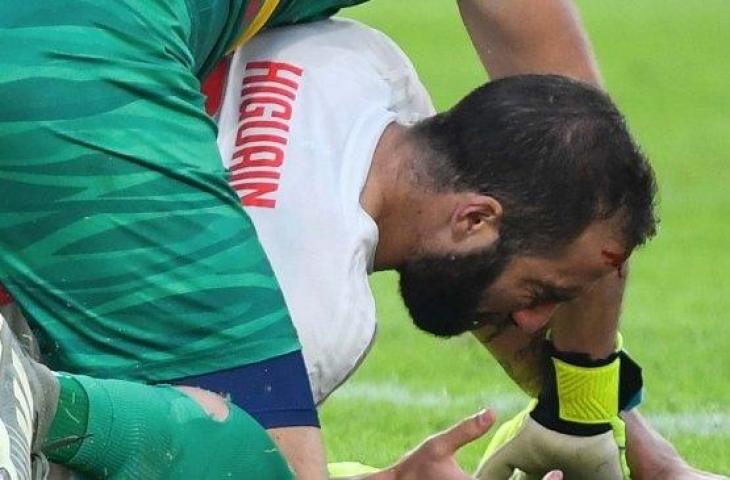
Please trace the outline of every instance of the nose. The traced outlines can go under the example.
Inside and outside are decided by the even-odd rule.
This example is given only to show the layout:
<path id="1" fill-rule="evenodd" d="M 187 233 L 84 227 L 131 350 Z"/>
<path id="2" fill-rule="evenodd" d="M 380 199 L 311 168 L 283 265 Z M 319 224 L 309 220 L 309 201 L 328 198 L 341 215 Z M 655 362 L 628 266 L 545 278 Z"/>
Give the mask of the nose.
<path id="1" fill-rule="evenodd" d="M 516 311 L 512 313 L 513 320 L 522 330 L 528 333 L 535 333 L 547 324 L 551 316 L 558 307 L 558 303 L 547 303 L 533 307 Z"/>

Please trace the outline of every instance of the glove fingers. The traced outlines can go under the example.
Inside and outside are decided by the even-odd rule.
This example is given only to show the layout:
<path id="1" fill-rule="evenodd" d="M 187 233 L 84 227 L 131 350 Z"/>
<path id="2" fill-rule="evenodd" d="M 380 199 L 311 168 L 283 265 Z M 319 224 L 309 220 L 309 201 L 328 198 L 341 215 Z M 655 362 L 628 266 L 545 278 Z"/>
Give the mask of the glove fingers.
<path id="1" fill-rule="evenodd" d="M 478 480 L 502 480 L 513 479 L 512 475 L 515 469 L 510 464 L 504 463 L 490 459 L 479 466 L 475 475 Z M 514 480 L 523 480 L 523 477 L 514 477 Z"/>
<path id="2" fill-rule="evenodd" d="M 556 465 L 544 466 L 541 462 L 542 458 L 538 455 L 534 454 L 536 450 L 527 446 L 529 442 L 520 442 L 519 448 L 513 448 L 513 445 L 508 445 L 504 448 L 497 451 L 480 465 L 476 475 L 477 479 L 482 480 L 541 480 L 546 473 L 555 469 Z"/>
<path id="3" fill-rule="evenodd" d="M 511 441 L 519 432 L 523 428 L 525 423 L 529 417 L 529 414 L 537 403 L 536 400 L 532 400 L 525 409 L 503 424 L 498 428 L 489 444 L 482 460 L 483 462 L 494 454 L 499 449 Z"/>
<path id="4" fill-rule="evenodd" d="M 519 480 L 541 480 L 545 474 L 554 469 L 561 469 L 567 479 L 589 478 L 593 480 L 620 480 L 624 478 L 621 467 L 621 453 L 611 433 L 589 437 L 577 437 L 561 434 L 545 428 L 528 416 L 522 423 L 522 427 L 512 439 L 491 451 L 491 456 L 484 460 L 477 473 L 477 478 L 481 480 L 508 480 L 517 468 L 526 474 Z"/>
<path id="5" fill-rule="evenodd" d="M 480 480 L 541 480 L 544 474 L 554 469 L 554 465 L 546 469 L 544 465 L 546 461 L 542 452 L 543 448 L 539 444 L 535 444 L 535 439 L 531 432 L 533 424 L 538 425 L 529 416 L 530 407 L 509 421 L 502 425 L 493 438 L 475 476 Z"/>

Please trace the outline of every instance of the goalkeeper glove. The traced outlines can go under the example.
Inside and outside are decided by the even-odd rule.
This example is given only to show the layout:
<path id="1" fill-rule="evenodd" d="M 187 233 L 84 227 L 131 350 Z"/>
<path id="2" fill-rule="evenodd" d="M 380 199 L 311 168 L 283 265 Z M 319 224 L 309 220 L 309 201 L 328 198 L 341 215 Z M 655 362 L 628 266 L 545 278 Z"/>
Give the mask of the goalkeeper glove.
<path id="1" fill-rule="evenodd" d="M 621 348 L 620 334 L 618 350 L 606 359 L 594 361 L 582 354 L 557 352 L 550 341 L 546 341 L 547 352 L 544 387 L 537 400 L 532 400 L 526 409 L 500 427 L 491 442 L 476 476 L 482 480 L 507 479 L 517 472 L 518 478 L 539 479 L 547 472 L 556 469 L 562 470 L 567 478 L 609 480 L 630 479 L 630 474 L 625 457 L 625 428 L 618 412 L 635 407 L 641 400 L 642 384 L 641 369 Z"/>

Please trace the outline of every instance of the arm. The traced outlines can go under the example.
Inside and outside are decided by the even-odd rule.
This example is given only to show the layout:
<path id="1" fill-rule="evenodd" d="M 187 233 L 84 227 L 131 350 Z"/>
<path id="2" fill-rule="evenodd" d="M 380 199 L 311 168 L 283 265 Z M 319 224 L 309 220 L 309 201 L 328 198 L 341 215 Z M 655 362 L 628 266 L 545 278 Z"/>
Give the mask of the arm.
<path id="1" fill-rule="evenodd" d="M 492 79 L 523 73 L 557 73 L 583 80 L 597 85 L 601 84 L 600 75 L 586 34 L 582 26 L 577 10 L 570 0 L 457 0 L 464 24 L 481 59 Z"/>
<path id="2" fill-rule="evenodd" d="M 559 73 L 600 85 L 600 75 L 589 41 L 572 0 L 457 0 L 463 21 L 482 62 L 492 78 L 524 73 Z M 617 275 L 608 275 L 590 292 L 578 300 L 563 305 L 555 314 L 552 327 L 553 340 L 557 350 L 587 353 L 594 358 L 604 358 L 613 351 L 624 284 L 624 279 Z M 538 367 L 541 363 L 543 331 L 537 339 L 510 328 L 497 338 L 489 329 L 475 333 L 501 363 L 509 375 L 526 391 L 533 394 L 539 391 L 541 381 Z"/>
<path id="3" fill-rule="evenodd" d="M 523 73 L 559 73 L 601 86 L 601 77 L 586 33 L 572 0 L 458 0 L 461 17 L 481 60 L 492 79 Z M 594 359 L 607 357 L 614 348 L 621 302 L 625 281 L 618 275 L 609 275 L 582 298 L 564 305 L 555 313 L 551 326 L 553 343 L 558 350 L 587 353 Z M 541 389 L 544 330 L 534 335 L 525 334 L 513 326 L 499 328 L 487 327 L 475 332 L 476 336 L 496 358 L 514 381 L 529 394 L 535 396 Z M 636 410 L 623 415 L 627 429 L 628 460 L 637 479 L 666 478 L 666 472 L 682 472 L 673 478 L 718 478 L 691 469 L 671 446 L 643 420 Z"/>
<path id="4" fill-rule="evenodd" d="M 490 428 L 495 420 L 494 412 L 485 410 L 460 422 L 448 429 L 430 437 L 409 453 L 404 456 L 397 464 L 385 470 L 370 475 L 347 477 L 348 480 L 469 480 L 475 478 L 461 470 L 454 457 L 458 449 L 483 436 Z M 564 477 L 560 471 L 551 471 L 544 476 L 542 480 L 559 480 Z"/>
<path id="5" fill-rule="evenodd" d="M 494 412 L 485 410 L 460 422 L 448 429 L 429 438 L 411 452 L 407 454 L 394 466 L 376 473 L 358 476 L 338 477 L 344 480 L 467 480 L 474 478 L 459 467 L 454 457 L 459 448 L 483 436 L 490 428 L 495 420 Z M 319 429 L 311 427 L 291 427 L 267 430 L 289 462 L 298 480 L 322 480 L 328 478 L 325 468 L 324 452 Z M 551 472 L 542 480 L 559 480 L 563 476 L 558 472 Z"/>
<path id="6" fill-rule="evenodd" d="M 594 288 L 575 301 L 563 305 L 556 312 L 551 321 L 553 343 L 558 350 L 588 353 L 594 359 L 607 357 L 614 350 L 621 299 L 626 278 L 612 273 L 599 281 Z M 634 410 L 620 414 L 626 424 L 627 446 L 627 458 L 634 479 L 643 480 L 673 478 L 685 480 L 717 479 L 724 478 L 695 470 L 688 465 L 671 445 L 645 421 L 638 411 Z M 500 330 L 488 327 L 475 331 L 475 335 L 499 362 L 514 381 L 531 396 L 536 396 L 540 390 L 542 382 L 543 348 L 544 330 L 530 336 L 511 325 Z"/>
<path id="7" fill-rule="evenodd" d="M 273 428 L 267 431 L 287 460 L 297 479 L 302 480 L 320 480 L 327 479 L 325 452 L 320 429 L 314 427 L 302 426 L 296 427 Z"/>
<path id="8" fill-rule="evenodd" d="M 626 425 L 627 439 L 627 457 L 632 470 L 632 479 L 637 480 L 655 480 L 662 479 L 685 480 L 728 480 L 728 477 L 701 471 L 693 468 L 684 461 L 670 443 L 658 434 L 635 409 L 630 412 L 623 413 L 622 417 Z"/>
<path id="9" fill-rule="evenodd" d="M 562 304 L 552 317 L 550 324 L 552 342 L 559 351 L 587 353 L 593 359 L 605 358 L 614 351 L 622 296 L 625 283 L 625 275 L 611 274 L 601 279 L 593 288 L 574 301 Z M 544 362 L 543 340 L 545 336 L 545 329 L 533 334 L 529 334 L 512 325 L 499 327 L 487 326 L 473 332 L 478 340 L 488 349 L 514 381 L 529 395 L 536 396 L 542 386 L 542 366 Z"/>
<path id="10" fill-rule="evenodd" d="M 472 478 L 461 470 L 454 459 L 455 452 L 464 445 L 483 436 L 494 422 L 495 416 L 493 411 L 483 411 L 464 420 L 447 430 L 432 436 L 411 452 L 405 455 L 396 465 L 373 474 L 339 477 L 343 480 L 408 480 L 413 479 L 466 480 Z M 312 427 L 288 427 L 267 430 L 269 434 L 274 440 L 294 471 L 297 480 L 321 480 L 329 478 L 325 467 L 325 454 L 319 429 Z"/>
<path id="11" fill-rule="evenodd" d="M 504 370 L 517 385 L 526 393 L 532 397 L 537 397 L 541 389 L 543 377 L 542 367 L 544 355 L 543 342 L 545 335 L 545 329 L 531 335 L 512 325 L 507 325 L 495 327 L 488 325 L 472 332 L 475 336 L 500 364 Z"/>

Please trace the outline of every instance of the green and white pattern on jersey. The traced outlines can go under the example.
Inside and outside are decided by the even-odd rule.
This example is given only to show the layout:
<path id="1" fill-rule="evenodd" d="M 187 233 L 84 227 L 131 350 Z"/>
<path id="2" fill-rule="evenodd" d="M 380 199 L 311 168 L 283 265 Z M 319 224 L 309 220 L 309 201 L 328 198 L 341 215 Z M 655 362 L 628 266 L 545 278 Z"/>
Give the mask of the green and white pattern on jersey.
<path id="1" fill-rule="evenodd" d="M 130 380 L 161 381 L 243 365 L 294 351 L 300 347 L 275 279 L 252 226 L 226 182 L 215 140 L 215 126 L 203 112 L 203 101 L 195 75 L 231 24 L 228 0 L 206 0 L 206 5 L 226 5 L 220 16 L 191 14 L 202 0 L 25 0 L 0 2 L 0 280 L 24 308 L 38 334 L 48 364 L 55 369 Z"/>

